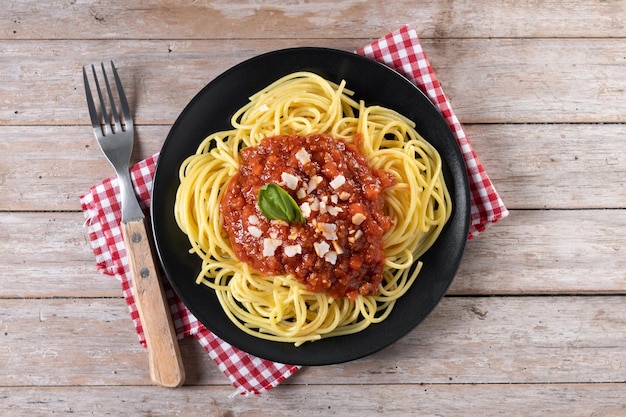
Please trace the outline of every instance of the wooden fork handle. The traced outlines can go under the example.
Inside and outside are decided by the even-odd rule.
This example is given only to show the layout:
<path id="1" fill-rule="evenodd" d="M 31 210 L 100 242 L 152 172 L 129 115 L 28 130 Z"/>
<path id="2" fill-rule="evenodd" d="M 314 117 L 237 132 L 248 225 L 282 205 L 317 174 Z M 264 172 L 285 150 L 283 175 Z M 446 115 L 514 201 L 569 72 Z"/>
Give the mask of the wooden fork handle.
<path id="1" fill-rule="evenodd" d="M 158 276 L 147 226 L 145 219 L 123 222 L 121 226 L 129 263 L 135 300 L 146 341 L 149 354 L 150 373 L 153 382 L 161 386 L 174 388 L 183 385 L 185 378 L 185 373 L 177 338 L 167 299 L 161 281 Z"/>

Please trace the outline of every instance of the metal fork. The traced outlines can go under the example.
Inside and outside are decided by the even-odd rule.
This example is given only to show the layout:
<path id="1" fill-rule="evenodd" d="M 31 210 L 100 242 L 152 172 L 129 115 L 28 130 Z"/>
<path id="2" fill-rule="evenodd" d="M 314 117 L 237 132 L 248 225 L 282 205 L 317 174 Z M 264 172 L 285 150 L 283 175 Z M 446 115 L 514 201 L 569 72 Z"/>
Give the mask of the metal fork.
<path id="1" fill-rule="evenodd" d="M 172 319 L 162 283 L 158 276 L 144 213 L 140 207 L 131 182 L 129 167 L 134 138 L 134 130 L 131 112 L 116 68 L 111 60 L 111 71 L 115 80 L 114 88 L 110 85 L 104 64 L 100 65 L 105 88 L 101 88 L 95 65 L 91 65 L 90 72 L 83 66 L 83 74 L 87 103 L 95 136 L 103 152 L 115 170 L 119 179 L 122 207 L 122 215 L 121 228 L 129 262 L 135 300 L 143 329 L 149 354 L 150 374 L 154 383 L 167 387 L 177 387 L 183 384 L 185 377 L 184 368 Z M 89 81 L 89 72 L 92 73 L 100 111 L 98 111 Z M 114 89 L 117 93 L 121 109 L 121 115 L 116 103 Z"/>

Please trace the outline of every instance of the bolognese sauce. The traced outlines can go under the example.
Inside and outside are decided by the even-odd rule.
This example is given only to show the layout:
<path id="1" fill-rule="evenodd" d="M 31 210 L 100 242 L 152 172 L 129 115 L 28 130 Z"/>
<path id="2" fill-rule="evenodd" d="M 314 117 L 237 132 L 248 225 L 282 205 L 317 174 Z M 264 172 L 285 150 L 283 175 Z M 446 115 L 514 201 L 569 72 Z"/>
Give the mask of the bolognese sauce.
<path id="1" fill-rule="evenodd" d="M 327 293 L 334 298 L 348 297 L 353 300 L 359 295 L 372 295 L 378 292 L 384 264 L 383 235 L 392 225 L 392 220 L 384 212 L 384 189 L 395 184 L 395 178 L 391 173 L 370 169 L 366 159 L 354 145 L 324 134 L 313 134 L 302 136 L 296 135 L 267 137 L 257 146 L 242 149 L 240 153 L 240 170 L 229 182 L 220 206 L 224 221 L 224 228 L 228 234 L 237 258 L 266 275 L 291 274 L 311 291 Z M 264 217 L 258 205 L 258 197 L 261 187 L 270 183 L 277 184 L 293 198 L 305 219 L 304 223 L 291 223 L 281 220 L 271 220 Z"/>

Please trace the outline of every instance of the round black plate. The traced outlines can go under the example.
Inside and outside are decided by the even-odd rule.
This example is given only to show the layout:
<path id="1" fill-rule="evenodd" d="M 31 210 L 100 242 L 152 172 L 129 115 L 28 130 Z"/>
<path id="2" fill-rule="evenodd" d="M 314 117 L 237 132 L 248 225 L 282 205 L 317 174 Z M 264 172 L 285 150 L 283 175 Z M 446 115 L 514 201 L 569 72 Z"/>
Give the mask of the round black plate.
<path id="1" fill-rule="evenodd" d="M 468 235 L 469 215 L 469 195 L 466 168 L 459 148 L 448 126 L 429 100 L 409 81 L 384 65 L 353 53 L 323 48 L 295 48 L 275 51 L 255 57 L 233 67 L 212 81 L 188 104 L 174 124 L 161 150 L 153 183 L 151 214 L 156 247 L 166 276 L 176 292 L 192 313 L 210 330 L 224 340 L 248 353 L 277 362 L 301 365 L 325 365 L 353 360 L 373 353 L 393 343 L 409 332 L 429 314 L 441 299 L 452 281 L 460 262 Z M 231 115 L 246 103 L 251 95 L 284 75 L 302 70 L 314 72 L 338 84 L 344 78 L 348 88 L 355 92 L 355 98 L 365 100 L 367 105 L 379 104 L 393 109 L 415 121 L 418 132 L 440 152 L 445 163 L 444 174 L 453 200 L 453 213 L 446 227 L 434 245 L 422 258 L 424 266 L 417 280 L 404 297 L 398 301 L 391 315 L 383 322 L 356 334 L 326 339 L 296 347 L 292 344 L 267 341 L 246 334 L 233 325 L 222 310 L 213 291 L 194 282 L 201 265 L 197 257 L 188 253 L 189 244 L 187 238 L 177 227 L 173 213 L 180 164 L 188 156 L 194 153 L 200 142 L 212 132 L 229 129 Z"/>

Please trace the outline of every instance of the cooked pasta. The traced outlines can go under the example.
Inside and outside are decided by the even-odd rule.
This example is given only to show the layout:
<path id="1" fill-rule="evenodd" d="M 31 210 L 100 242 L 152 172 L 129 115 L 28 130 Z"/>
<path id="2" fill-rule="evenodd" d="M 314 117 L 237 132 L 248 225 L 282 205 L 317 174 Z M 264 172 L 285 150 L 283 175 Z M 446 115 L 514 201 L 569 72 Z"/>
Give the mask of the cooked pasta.
<path id="1" fill-rule="evenodd" d="M 416 132 L 412 121 L 390 109 L 354 100 L 344 81 L 337 85 L 313 73 L 299 72 L 285 76 L 252 96 L 247 104 L 234 114 L 231 121 L 232 129 L 211 134 L 180 167 L 180 181 L 174 209 L 177 225 L 188 235 L 191 251 L 202 259 L 202 267 L 195 281 L 214 289 L 225 313 L 243 331 L 260 338 L 296 344 L 358 332 L 387 318 L 398 300 L 417 278 L 421 267 L 420 257 L 436 240 L 451 213 L 451 200 L 443 178 L 441 158 L 437 151 Z M 227 230 L 223 210 L 230 209 L 221 205 L 232 178 L 238 176 L 242 165 L 242 151 L 260 146 L 265 141 L 303 140 L 311 135 L 323 135 L 345 145 L 346 150 L 357 149 L 373 173 L 383 172 L 391 179 L 381 192 L 382 209 L 389 223 L 382 236 L 383 259 L 381 265 L 381 280 L 375 291 L 357 293 L 353 291 L 349 296 L 333 296 L 298 280 L 293 273 L 267 274 L 239 258 L 237 248 Z M 292 232 L 309 226 L 286 226 L 282 220 L 268 220 L 258 213 L 246 218 L 247 229 L 265 241 L 286 242 L 286 238 L 271 239 L 267 236 L 260 236 L 256 225 L 259 220 Z M 336 196 L 331 198 L 336 204 L 335 213 L 348 210 Z M 335 244 L 336 253 L 330 261 L 350 253 Z M 301 197 L 312 199 L 303 192 L 296 200 L 300 207 L 309 206 Z M 278 250 L 294 257 L 284 245 Z M 271 247 L 267 255 L 271 257 L 277 248 Z M 308 179 L 295 177 L 305 185 Z M 300 165 L 309 161 L 300 159 Z"/>

